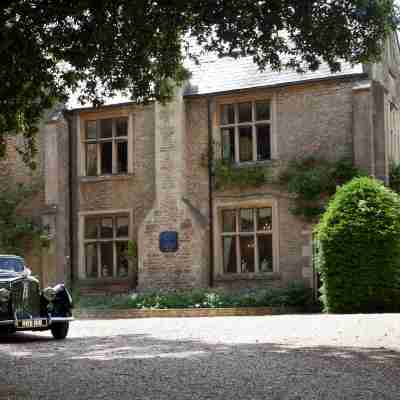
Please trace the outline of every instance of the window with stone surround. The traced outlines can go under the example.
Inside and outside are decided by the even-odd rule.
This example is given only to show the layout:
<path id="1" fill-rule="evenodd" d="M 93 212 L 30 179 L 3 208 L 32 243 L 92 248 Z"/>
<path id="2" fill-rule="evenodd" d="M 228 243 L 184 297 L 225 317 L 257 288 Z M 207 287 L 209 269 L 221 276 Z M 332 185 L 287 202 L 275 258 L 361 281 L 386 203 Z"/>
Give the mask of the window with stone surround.
<path id="1" fill-rule="evenodd" d="M 86 120 L 84 126 L 84 143 L 85 159 L 86 163 L 85 168 L 85 172 L 86 176 L 95 176 L 117 174 L 126 174 L 128 171 L 128 117 L 118 117 L 116 118 L 109 118 Z"/>
<path id="2" fill-rule="evenodd" d="M 126 255 L 128 247 L 129 233 L 129 214 L 119 214 L 117 215 L 107 215 L 95 216 L 91 215 L 84 218 L 84 260 L 85 258 L 84 273 L 86 278 L 123 278 L 128 277 L 129 271 L 129 263 Z"/>
<path id="3" fill-rule="evenodd" d="M 240 163 L 271 160 L 271 119 L 271 102 L 268 100 L 259 100 L 255 101 L 246 101 L 220 105 L 219 126 L 221 137 L 221 158 L 231 162 Z"/>
<path id="4" fill-rule="evenodd" d="M 235 208 L 223 209 L 221 212 L 221 237 L 223 270 L 223 274 L 256 273 L 273 272 L 273 213 L 272 207 L 261 207 L 259 208 Z"/>

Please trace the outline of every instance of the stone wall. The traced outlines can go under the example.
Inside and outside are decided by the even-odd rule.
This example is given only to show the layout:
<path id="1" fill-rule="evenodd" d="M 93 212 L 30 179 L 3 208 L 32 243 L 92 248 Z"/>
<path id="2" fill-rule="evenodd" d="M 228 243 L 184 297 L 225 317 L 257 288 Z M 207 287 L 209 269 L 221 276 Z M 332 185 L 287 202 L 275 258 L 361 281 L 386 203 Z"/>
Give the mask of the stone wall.
<path id="1" fill-rule="evenodd" d="M 147 215 L 139 233 L 139 290 L 160 288 L 167 289 L 202 287 L 208 286 L 209 281 L 208 270 L 209 259 L 208 218 L 208 171 L 200 163 L 202 153 L 206 151 L 208 143 L 207 124 L 207 104 L 204 99 L 191 102 L 184 102 L 179 92 L 174 100 L 165 106 L 155 104 L 155 149 L 156 171 L 155 178 L 156 194 L 153 208 Z M 178 235 L 178 251 L 170 253 L 160 252 L 159 237 L 162 231 L 176 231 Z"/>
<path id="2" fill-rule="evenodd" d="M 285 87 L 272 90 L 255 90 L 226 97 L 216 97 L 213 102 L 213 136 L 215 143 L 220 140 L 216 114 L 219 108 L 219 103 L 228 101 L 237 102 L 260 98 L 271 98 L 273 114 L 272 129 L 276 145 L 275 162 L 265 164 L 272 169 L 272 175 L 277 176 L 287 161 L 311 156 L 332 161 L 346 157 L 353 159 L 353 87 L 356 81 L 349 79 Z M 312 286 L 313 281 L 312 258 L 312 226 L 298 217 L 293 216 L 289 210 L 293 201 L 290 195 L 279 184 L 266 184 L 261 187 L 240 189 L 216 190 L 213 196 L 215 229 L 220 211 L 225 207 L 237 204 L 252 207 L 252 204 L 260 204 L 264 201 L 276 208 L 276 225 L 273 234 L 278 242 L 274 255 L 279 259 L 272 273 L 253 275 L 255 274 L 222 274 L 221 252 L 217 248 L 221 245 L 218 231 L 214 235 L 215 256 L 214 261 L 215 286 L 234 289 L 248 287 L 282 286 L 292 281 L 303 280 Z"/>
<path id="3" fill-rule="evenodd" d="M 73 256 L 73 274 L 79 287 L 89 292 L 98 291 L 125 291 L 135 286 L 137 277 L 133 275 L 125 279 L 106 279 L 88 280 L 82 274 L 84 259 L 82 244 L 83 236 L 81 220 L 86 213 L 101 213 L 108 212 L 112 214 L 119 210 L 125 210 L 131 213 L 130 241 L 138 241 L 138 229 L 153 203 L 154 199 L 154 104 L 146 106 L 125 105 L 118 107 L 104 108 L 100 111 L 94 110 L 75 111 L 70 115 L 71 135 L 74 165 L 72 169 L 72 180 L 73 184 L 72 201 Z M 79 127 L 84 119 L 95 119 L 106 115 L 110 117 L 117 117 L 121 115 L 132 115 L 133 129 L 129 144 L 131 155 L 132 170 L 126 175 L 122 175 L 91 177 L 84 177 L 79 166 L 79 159 L 82 148 L 79 144 L 80 140 L 80 132 Z"/>

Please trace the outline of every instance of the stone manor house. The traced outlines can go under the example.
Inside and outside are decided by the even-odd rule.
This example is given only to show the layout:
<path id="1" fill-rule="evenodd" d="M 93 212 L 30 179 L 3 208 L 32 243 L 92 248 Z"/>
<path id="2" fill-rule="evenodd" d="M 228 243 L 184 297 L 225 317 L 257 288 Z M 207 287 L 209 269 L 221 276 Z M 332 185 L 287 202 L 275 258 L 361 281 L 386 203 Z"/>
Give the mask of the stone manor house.
<path id="1" fill-rule="evenodd" d="M 313 286 L 311 233 L 312 226 L 289 211 L 293 197 L 279 187 L 267 183 L 260 187 L 217 189 L 212 166 L 207 165 L 209 149 L 214 148 L 214 157 L 232 160 L 238 169 L 266 165 L 274 168 L 296 158 L 311 156 L 332 161 L 346 157 L 375 177 L 387 182 L 390 162 L 400 159 L 399 109 L 400 105 L 400 57 L 397 37 L 392 36 L 387 41 L 382 62 L 368 65 L 343 65 L 341 72 L 332 74 L 325 64 L 318 71 L 299 74 L 291 70 L 260 72 L 249 58 L 236 60 L 207 57 L 198 65 L 193 67 L 190 81 L 178 90 L 173 101 L 164 105 L 155 102 L 144 106 L 127 101 L 108 103 L 100 108 L 79 107 L 51 113 L 39 131 L 40 169 L 44 183 L 43 193 L 32 212 L 50 227 L 51 246 L 37 255 L 27 254 L 28 264 L 46 285 L 62 280 L 73 284 L 89 292 L 203 287 L 246 288 L 284 285 L 291 281 L 303 280 Z M 12 151 L 15 142 L 10 138 L 9 164 L 16 174 L 25 175 L 17 154 Z M 129 242 L 137 244 L 137 262 L 126 257 Z"/>

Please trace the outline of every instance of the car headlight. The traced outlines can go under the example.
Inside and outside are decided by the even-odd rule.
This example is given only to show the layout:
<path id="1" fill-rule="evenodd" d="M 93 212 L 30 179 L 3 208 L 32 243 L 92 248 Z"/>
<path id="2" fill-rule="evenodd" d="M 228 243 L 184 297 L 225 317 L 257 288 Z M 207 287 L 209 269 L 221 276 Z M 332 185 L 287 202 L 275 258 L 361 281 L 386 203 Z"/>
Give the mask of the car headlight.
<path id="1" fill-rule="evenodd" d="M 54 301 L 56 297 L 56 293 L 55 289 L 51 287 L 48 287 L 43 290 L 43 295 L 46 300 L 50 302 Z"/>
<path id="2" fill-rule="evenodd" d="M 9 301 L 10 297 L 10 291 L 8 289 L 2 288 L 0 290 L 0 303 L 5 303 Z"/>

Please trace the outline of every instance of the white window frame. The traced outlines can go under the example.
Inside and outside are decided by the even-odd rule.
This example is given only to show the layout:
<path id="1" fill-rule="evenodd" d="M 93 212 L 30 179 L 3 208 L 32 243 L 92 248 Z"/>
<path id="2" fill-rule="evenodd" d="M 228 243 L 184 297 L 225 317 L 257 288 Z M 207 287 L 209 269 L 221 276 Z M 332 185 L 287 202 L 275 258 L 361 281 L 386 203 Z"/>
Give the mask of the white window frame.
<path id="1" fill-rule="evenodd" d="M 276 199 L 271 198 L 269 199 L 241 200 L 228 202 L 219 200 L 215 200 L 214 211 L 216 224 L 214 226 L 214 256 L 215 276 L 227 276 L 240 278 L 241 276 L 264 275 L 274 274 L 279 272 L 279 230 L 278 207 Z M 222 217 L 223 210 L 231 210 L 250 209 L 264 208 L 272 208 L 272 230 L 259 232 L 262 234 L 268 234 L 272 235 L 272 246 L 273 266 L 272 271 L 266 272 L 261 272 L 258 257 L 257 240 L 255 240 L 256 251 L 255 266 L 255 271 L 244 273 L 240 271 L 241 266 L 240 253 L 240 247 L 239 240 L 236 240 L 237 269 L 237 273 L 225 273 L 223 262 L 223 243 L 222 238 L 225 236 L 232 236 L 232 233 L 227 233 L 223 232 Z M 255 226 L 253 232 L 244 232 L 242 234 L 255 237 L 258 233 Z M 241 234 L 238 225 L 239 221 L 237 217 L 236 222 L 236 228 L 235 237 Z M 253 223 L 256 224 L 256 218 Z"/>
<path id="2" fill-rule="evenodd" d="M 114 280 L 127 279 L 131 278 L 133 273 L 132 266 L 129 265 L 127 277 L 118 277 L 116 273 L 117 271 L 117 263 L 116 242 L 126 242 L 132 240 L 133 234 L 133 210 L 129 209 L 122 209 L 120 210 L 107 210 L 95 211 L 79 212 L 79 219 L 78 238 L 79 242 L 79 271 L 78 275 L 80 280 L 92 280 L 96 281 L 107 280 Z M 107 238 L 85 239 L 85 222 L 86 218 L 102 218 L 111 217 L 115 218 L 120 216 L 128 216 L 129 224 L 128 230 L 129 230 L 127 238 L 117 238 L 115 233 L 116 225 L 113 223 L 113 238 Z M 102 277 L 101 266 L 101 258 L 99 246 L 97 248 L 97 255 L 99 267 L 98 272 L 98 276 L 95 278 L 86 276 L 86 257 L 85 248 L 87 244 L 94 243 L 100 243 L 103 242 L 113 242 L 113 271 L 112 276 L 106 277 Z"/>
<path id="3" fill-rule="evenodd" d="M 91 112 L 78 115 L 77 120 L 77 143 L 78 165 L 79 176 L 94 178 L 101 178 L 107 176 L 123 176 L 129 174 L 133 174 L 134 142 L 134 113 L 130 111 L 121 110 L 123 111 L 101 112 Z M 120 118 L 127 118 L 128 122 L 128 129 L 127 136 L 119 137 L 115 137 L 115 123 L 113 120 L 113 136 L 110 138 L 98 138 L 95 140 L 86 140 L 86 121 L 96 121 L 98 126 L 97 128 L 99 131 L 100 120 L 105 119 L 111 119 L 115 120 Z M 100 144 L 103 142 L 112 142 L 112 174 L 101 174 L 101 153 Z M 91 143 L 96 144 L 97 150 L 97 175 L 87 175 L 86 160 L 86 147 L 87 143 Z M 127 141 L 127 172 L 121 173 L 117 172 L 117 145 L 118 141 Z"/>
<path id="4" fill-rule="evenodd" d="M 217 143 L 221 143 L 221 147 L 219 156 L 222 160 L 222 129 L 230 128 L 234 128 L 234 142 L 235 148 L 234 163 L 244 165 L 250 163 L 261 163 L 270 161 L 277 158 L 276 127 L 276 95 L 264 96 L 249 96 L 221 98 L 217 101 L 216 114 L 216 121 L 218 136 Z M 260 125 L 268 125 L 270 130 L 270 158 L 263 160 L 257 160 L 257 132 L 256 127 Z M 251 126 L 252 132 L 252 160 L 248 161 L 240 161 L 239 136 L 239 127 Z M 239 103 L 252 103 L 252 120 L 248 122 L 238 122 L 239 114 L 238 107 Z M 270 120 L 256 120 L 256 108 L 255 104 L 258 102 L 268 102 L 270 106 Z M 230 124 L 222 124 L 221 117 L 222 107 L 230 104 L 234 106 L 234 123 Z"/>

